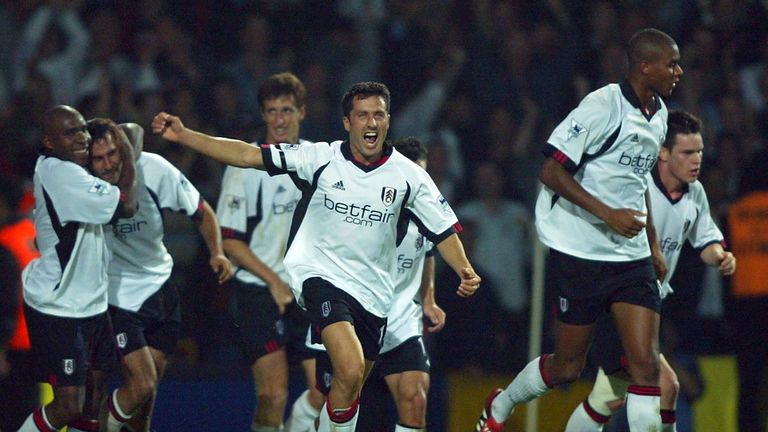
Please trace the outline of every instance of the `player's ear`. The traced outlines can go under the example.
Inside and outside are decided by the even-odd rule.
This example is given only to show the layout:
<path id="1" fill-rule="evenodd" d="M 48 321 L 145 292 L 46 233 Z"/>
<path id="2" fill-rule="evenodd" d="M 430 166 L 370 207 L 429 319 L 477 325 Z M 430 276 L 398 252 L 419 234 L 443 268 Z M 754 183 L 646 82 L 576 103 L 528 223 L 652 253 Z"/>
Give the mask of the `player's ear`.
<path id="1" fill-rule="evenodd" d="M 667 162 L 669 158 L 670 154 L 670 152 L 668 148 L 664 146 L 662 146 L 660 150 L 659 156 L 659 160 L 662 161 Z"/>
<path id="2" fill-rule="evenodd" d="M 345 130 L 348 132 L 350 131 L 350 121 L 348 117 L 344 115 L 342 119 Z"/>

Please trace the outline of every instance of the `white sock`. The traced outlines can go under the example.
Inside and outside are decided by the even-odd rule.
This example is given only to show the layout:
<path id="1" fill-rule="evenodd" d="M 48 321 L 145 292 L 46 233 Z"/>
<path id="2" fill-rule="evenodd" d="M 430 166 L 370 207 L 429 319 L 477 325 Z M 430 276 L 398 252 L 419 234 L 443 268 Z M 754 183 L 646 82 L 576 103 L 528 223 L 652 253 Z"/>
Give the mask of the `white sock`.
<path id="1" fill-rule="evenodd" d="M 45 406 L 37 409 L 31 414 L 27 418 L 18 430 L 18 432 L 54 432 L 59 430 L 52 426 L 45 415 Z"/>
<path id="2" fill-rule="evenodd" d="M 548 392 L 550 389 L 545 382 L 540 369 L 540 365 L 548 354 L 535 359 L 528 363 L 525 367 L 514 379 L 505 390 L 500 393 L 494 400 L 491 407 L 491 412 L 492 416 L 497 422 L 502 423 L 513 413 L 515 406 L 532 400 Z"/>
<path id="3" fill-rule="evenodd" d="M 426 432 L 426 427 L 421 428 L 417 428 L 405 426 L 398 423 L 395 427 L 395 431 L 393 432 Z"/>
<path id="4" fill-rule="evenodd" d="M 660 387 L 630 385 L 628 389 L 626 403 L 627 420 L 631 431 L 636 432 L 656 431 L 661 430 L 660 401 Z"/>
<path id="5" fill-rule="evenodd" d="M 565 432 L 602 432 L 604 423 L 601 423 L 592 418 L 588 412 L 586 407 L 587 401 L 584 401 L 576 407 L 570 417 L 566 426 Z"/>
<path id="6" fill-rule="evenodd" d="M 108 413 L 106 423 L 106 432 L 120 432 L 121 427 L 132 417 L 124 413 L 117 401 L 117 393 L 119 389 L 115 389 L 108 400 Z"/>
<path id="7" fill-rule="evenodd" d="M 330 413 L 331 408 L 327 400 L 320 411 L 318 432 L 355 432 L 356 425 L 359 414 L 359 400 L 355 400 L 350 408 L 335 410 L 333 414 Z M 338 417 L 345 417 L 343 420 Z M 348 415 L 354 413 L 351 417 Z"/>
<path id="8" fill-rule="evenodd" d="M 291 410 L 291 414 L 285 424 L 285 432 L 308 432 L 313 430 L 315 419 L 320 415 L 320 411 L 311 406 L 308 397 L 310 390 L 306 390 L 294 403 Z"/>

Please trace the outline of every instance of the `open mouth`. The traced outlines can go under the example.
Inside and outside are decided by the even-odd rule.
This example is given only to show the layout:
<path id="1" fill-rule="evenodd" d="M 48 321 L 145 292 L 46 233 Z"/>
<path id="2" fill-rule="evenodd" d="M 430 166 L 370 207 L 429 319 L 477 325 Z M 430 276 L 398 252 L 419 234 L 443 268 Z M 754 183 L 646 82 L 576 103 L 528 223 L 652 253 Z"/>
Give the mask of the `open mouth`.
<path id="1" fill-rule="evenodd" d="M 376 143 L 378 136 L 379 135 L 375 132 L 366 132 L 363 137 L 366 143 L 372 145 Z"/>

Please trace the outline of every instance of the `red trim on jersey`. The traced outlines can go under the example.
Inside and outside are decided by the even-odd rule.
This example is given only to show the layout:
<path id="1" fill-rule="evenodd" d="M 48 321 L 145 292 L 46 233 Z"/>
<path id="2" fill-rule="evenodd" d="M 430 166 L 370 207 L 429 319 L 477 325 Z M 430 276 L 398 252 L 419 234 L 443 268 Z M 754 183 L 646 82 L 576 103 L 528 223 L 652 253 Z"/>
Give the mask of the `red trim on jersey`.
<path id="1" fill-rule="evenodd" d="M 374 162 L 366 163 L 368 164 L 358 161 L 354 158 L 353 157 L 352 162 L 361 167 L 368 168 L 373 168 L 378 167 L 384 164 L 389 158 L 388 154 L 387 156 L 383 156 L 378 160 Z"/>
<path id="2" fill-rule="evenodd" d="M 606 416 L 599 413 L 593 409 L 586 399 L 585 399 L 582 405 L 587 413 L 591 419 L 598 423 L 602 424 L 606 424 L 610 420 L 611 416 Z"/>
<path id="3" fill-rule="evenodd" d="M 326 409 L 328 413 L 330 420 L 335 423 L 344 423 L 350 421 L 358 411 L 359 399 L 355 399 L 350 407 L 344 410 L 337 411 L 332 409 L 329 402 L 326 402 Z"/>
<path id="4" fill-rule="evenodd" d="M 549 388 L 553 388 L 556 386 L 552 382 L 551 378 L 545 370 L 545 360 L 552 354 L 541 354 L 539 362 L 539 370 L 542 378 L 545 384 Z"/>
<path id="5" fill-rule="evenodd" d="M 552 158 L 562 165 L 565 165 L 568 161 L 569 160 L 568 156 L 561 151 L 559 150 L 554 150 L 556 151 L 552 154 Z"/>
<path id="6" fill-rule="evenodd" d="M 229 239 L 233 238 L 237 238 L 237 234 L 235 229 L 225 227 L 221 227 L 221 232 L 222 238 Z"/>
<path id="7" fill-rule="evenodd" d="M 45 420 L 42 411 L 42 406 L 33 412 L 32 417 L 34 423 L 37 428 L 42 432 L 56 432 L 56 429 L 51 428 Z"/>
<path id="8" fill-rule="evenodd" d="M 127 198 L 127 197 L 125 193 L 121 191 L 119 197 L 119 202 L 124 203 L 126 202 Z"/>
<path id="9" fill-rule="evenodd" d="M 279 349 L 280 347 L 277 341 L 273 340 L 269 340 L 264 344 L 264 348 L 267 353 L 270 353 L 275 351 Z"/>
<path id="10" fill-rule="evenodd" d="M 459 222 L 457 222 L 452 226 L 454 233 L 460 233 L 464 230 L 462 226 Z"/>
<path id="11" fill-rule="evenodd" d="M 56 374 L 52 374 L 48 376 L 47 380 L 49 384 L 53 387 L 57 386 L 57 376 Z"/>
<path id="12" fill-rule="evenodd" d="M 720 241 L 720 243 L 723 248 L 723 249 L 727 250 L 727 243 L 725 239 L 724 239 Z"/>
<path id="13" fill-rule="evenodd" d="M 661 409 L 660 412 L 661 419 L 663 424 L 671 424 L 676 422 L 676 411 L 674 410 L 669 410 Z"/>
<path id="14" fill-rule="evenodd" d="M 654 386 L 648 386 L 630 385 L 627 390 L 627 393 L 635 394 L 641 396 L 661 396 L 661 391 L 660 387 Z"/>

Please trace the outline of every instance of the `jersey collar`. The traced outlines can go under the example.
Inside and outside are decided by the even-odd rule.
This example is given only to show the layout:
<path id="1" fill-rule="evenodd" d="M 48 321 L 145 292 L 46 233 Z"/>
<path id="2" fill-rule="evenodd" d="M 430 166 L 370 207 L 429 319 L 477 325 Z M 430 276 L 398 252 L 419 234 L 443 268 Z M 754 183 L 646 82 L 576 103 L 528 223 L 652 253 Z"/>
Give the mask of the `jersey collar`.
<path id="1" fill-rule="evenodd" d="M 656 112 L 658 112 L 661 108 L 660 96 L 658 94 L 654 94 L 653 100 L 649 107 L 649 112 L 646 113 L 641 105 L 639 98 L 632 87 L 628 80 L 624 79 L 619 84 L 623 95 L 628 101 L 633 106 L 639 110 L 647 120 L 650 120 Z"/>
<path id="2" fill-rule="evenodd" d="M 679 198 L 675 199 L 672 198 L 661 180 L 657 162 L 651 172 L 653 180 L 657 188 L 661 191 L 671 204 L 675 204 L 681 200 L 685 194 L 689 192 L 689 184 L 684 182 L 682 189 L 682 193 Z"/>
<path id="3" fill-rule="evenodd" d="M 383 146 L 383 153 L 381 158 L 377 161 L 369 165 L 363 164 L 354 159 L 351 150 L 351 146 L 348 140 L 342 142 L 340 147 L 343 155 L 346 159 L 350 161 L 362 170 L 368 172 L 384 164 L 389 158 L 392 153 L 393 147 L 386 140 Z"/>

